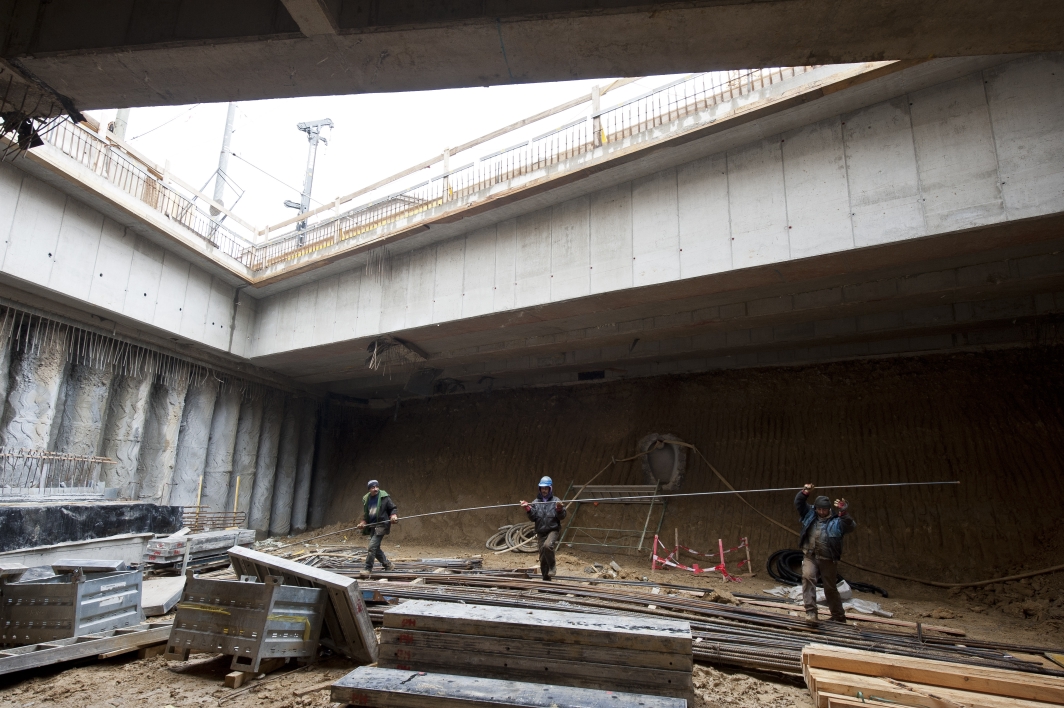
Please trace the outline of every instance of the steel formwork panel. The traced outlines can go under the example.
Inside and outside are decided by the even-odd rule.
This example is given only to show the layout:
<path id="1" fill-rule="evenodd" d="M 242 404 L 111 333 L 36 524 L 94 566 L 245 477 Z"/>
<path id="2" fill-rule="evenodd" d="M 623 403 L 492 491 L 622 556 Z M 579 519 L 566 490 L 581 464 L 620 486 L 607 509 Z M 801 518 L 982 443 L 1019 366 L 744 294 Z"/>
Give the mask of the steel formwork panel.
<path id="1" fill-rule="evenodd" d="M 196 578 L 189 571 L 166 650 L 166 659 L 186 660 L 191 651 L 215 652 L 233 656 L 231 668 L 256 673 L 262 659 L 275 658 L 315 659 L 319 642 L 326 597 L 325 591 L 319 588 L 284 585 L 280 576 L 267 576 L 264 583 L 247 577 L 238 581 Z"/>
<path id="2" fill-rule="evenodd" d="M 20 582 L 10 582 L 2 584 L 2 608 L 0 612 L 0 645 L 15 646 L 52 641 L 138 625 L 144 620 L 141 604 L 142 586 L 142 573 L 138 570 L 85 574 L 78 572 L 61 574 L 50 578 Z"/>

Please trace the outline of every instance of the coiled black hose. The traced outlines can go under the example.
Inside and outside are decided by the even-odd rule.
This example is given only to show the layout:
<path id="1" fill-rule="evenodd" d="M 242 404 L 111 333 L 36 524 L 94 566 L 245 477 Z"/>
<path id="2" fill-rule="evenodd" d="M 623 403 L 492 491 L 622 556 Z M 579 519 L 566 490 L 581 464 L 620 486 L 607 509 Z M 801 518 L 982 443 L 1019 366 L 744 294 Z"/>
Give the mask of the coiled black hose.
<path id="1" fill-rule="evenodd" d="M 778 582 L 793 586 L 800 585 L 802 581 L 802 575 L 801 571 L 803 556 L 801 551 L 790 549 L 781 549 L 770 555 L 766 563 L 766 570 L 771 577 Z M 889 595 L 886 590 L 875 585 L 861 582 L 847 581 L 852 589 L 861 592 L 878 594 L 885 598 Z M 818 581 L 817 586 L 822 588 L 822 582 Z M 837 580 L 842 581 L 843 577 L 839 575 Z"/>

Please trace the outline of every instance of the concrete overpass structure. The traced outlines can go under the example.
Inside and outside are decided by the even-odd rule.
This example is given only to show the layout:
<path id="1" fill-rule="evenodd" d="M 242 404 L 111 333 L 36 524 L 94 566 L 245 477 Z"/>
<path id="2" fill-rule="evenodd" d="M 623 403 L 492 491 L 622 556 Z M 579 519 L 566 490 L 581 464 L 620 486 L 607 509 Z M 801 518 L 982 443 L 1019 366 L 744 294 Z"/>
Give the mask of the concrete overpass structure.
<path id="1" fill-rule="evenodd" d="M 118 0 L 88 4 L 74 0 L 10 0 L 0 7 L 0 34 L 7 77 L 16 76 L 16 90 L 5 92 L 6 109 L 44 115 L 54 111 L 367 92 L 378 92 L 764 67 L 1064 50 L 1064 9 L 1053 0 L 924 2 L 907 0 L 841 3 L 828 0 L 582 1 L 528 0 L 521 2 L 355 2 L 339 0 L 248 0 L 220 3 L 183 0 L 160 9 L 156 3 Z"/>
<path id="2" fill-rule="evenodd" d="M 1064 56 L 1051 53 L 810 67 L 726 82 L 690 92 L 679 83 L 654 117 L 626 123 L 623 106 L 603 110 L 544 139 L 556 146 L 534 161 L 535 142 L 521 147 L 505 172 L 495 156 L 342 211 L 322 212 L 307 232 L 272 236 L 229 218 L 219 226 L 172 174 L 105 136 L 68 123 L 23 157 L 0 164 L 0 303 L 10 315 L 5 410 L 0 426 L 4 446 L 56 447 L 66 440 L 126 456 L 117 481 L 145 497 L 193 503 L 200 474 L 211 507 L 260 509 L 256 522 L 277 533 L 322 523 L 339 454 L 326 433 L 338 408 L 368 412 L 413 397 L 690 372 L 1024 346 L 1053 336 L 1064 304 Z M 80 343 L 92 340 L 126 352 L 104 383 L 90 375 L 98 358 Z M 81 427 L 62 423 L 103 388 L 110 407 Z M 232 498 L 240 476 L 255 490 L 243 501 Z M 197 374 L 163 377 L 171 360 Z"/>

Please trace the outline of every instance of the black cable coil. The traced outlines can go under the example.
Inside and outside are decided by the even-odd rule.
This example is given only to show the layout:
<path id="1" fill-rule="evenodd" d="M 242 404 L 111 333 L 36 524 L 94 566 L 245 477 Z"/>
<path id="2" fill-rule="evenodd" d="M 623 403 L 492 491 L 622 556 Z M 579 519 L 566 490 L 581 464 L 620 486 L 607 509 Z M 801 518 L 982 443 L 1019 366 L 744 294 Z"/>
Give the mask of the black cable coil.
<path id="1" fill-rule="evenodd" d="M 802 581 L 802 575 L 801 571 L 803 556 L 801 551 L 789 549 L 781 549 L 770 555 L 766 563 L 766 570 L 771 577 L 778 582 L 793 586 L 800 585 Z M 884 598 L 888 597 L 887 591 L 873 584 L 851 581 L 847 581 L 852 589 L 860 592 L 880 594 Z M 838 581 L 845 580 L 840 573 Z M 822 587 L 822 581 L 818 581 L 817 586 Z"/>

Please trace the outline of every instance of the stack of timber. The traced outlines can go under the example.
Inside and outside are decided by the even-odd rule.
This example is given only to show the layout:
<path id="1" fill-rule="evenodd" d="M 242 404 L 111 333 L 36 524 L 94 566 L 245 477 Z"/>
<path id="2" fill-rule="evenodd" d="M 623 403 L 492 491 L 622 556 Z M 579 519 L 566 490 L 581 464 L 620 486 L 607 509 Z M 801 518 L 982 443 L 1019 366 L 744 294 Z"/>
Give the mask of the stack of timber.
<path id="1" fill-rule="evenodd" d="M 224 530 L 170 536 L 149 541 L 144 560 L 146 566 L 155 570 L 174 570 L 181 572 L 186 569 L 201 569 L 229 565 L 228 549 L 235 546 L 251 546 L 255 540 L 255 531 L 250 529 L 228 529 Z"/>
<path id="2" fill-rule="evenodd" d="M 458 605 L 444 602 L 410 601 L 384 611 L 378 667 L 502 679 L 683 698 L 692 698 L 692 637 L 689 622 L 642 617 L 634 618 L 585 613 L 522 609 L 481 605 Z"/>
<path id="3" fill-rule="evenodd" d="M 1047 708 L 1064 704 L 1064 678 L 995 668 L 979 667 L 964 663 L 952 663 L 813 644 L 804 649 L 802 655 L 803 672 L 812 697 L 818 708 L 846 708 L 876 704 L 891 704 L 932 708 Z"/>
<path id="4" fill-rule="evenodd" d="M 686 699 L 643 695 L 601 690 L 442 674 L 426 674 L 382 668 L 360 667 L 331 686 L 331 700 L 335 703 L 357 706 L 376 706 L 380 708 L 483 708 L 487 706 L 511 706 L 525 708 L 613 708 L 619 706 L 639 706 L 643 708 L 687 708 Z"/>

